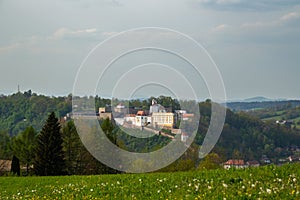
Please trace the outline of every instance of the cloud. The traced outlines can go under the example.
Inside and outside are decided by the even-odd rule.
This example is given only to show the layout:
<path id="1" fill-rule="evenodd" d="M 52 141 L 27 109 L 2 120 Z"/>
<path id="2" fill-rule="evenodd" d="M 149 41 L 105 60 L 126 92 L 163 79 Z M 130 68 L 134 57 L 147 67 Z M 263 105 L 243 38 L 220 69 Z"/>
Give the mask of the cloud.
<path id="1" fill-rule="evenodd" d="M 298 0 L 193 0 L 195 1 L 201 4 L 201 5 L 209 7 L 213 9 L 226 9 L 239 11 L 243 11 L 247 10 L 251 11 L 253 10 L 257 11 L 259 10 L 268 11 L 276 9 L 283 7 L 292 7 L 298 5 L 300 5 L 300 1 Z"/>
<path id="2" fill-rule="evenodd" d="M 23 48 L 31 48 L 31 50 L 36 50 L 35 47 L 41 40 L 43 38 L 36 36 L 30 36 L 32 37 L 28 37 L 22 38 L 16 41 L 11 41 L 11 43 L 5 46 L 0 47 L 0 54 L 3 53 L 9 53 L 16 50 Z"/>
<path id="3" fill-rule="evenodd" d="M 289 13 L 285 15 L 280 18 L 281 21 L 288 21 L 296 19 L 300 17 L 299 13 L 295 12 L 290 12 L 292 13 Z"/>
<path id="4" fill-rule="evenodd" d="M 260 21 L 249 23 L 245 23 L 240 26 L 242 28 L 251 29 L 262 28 L 266 28 L 282 26 L 295 20 L 299 18 L 300 16 L 300 14 L 296 12 L 291 12 L 287 14 L 286 14 L 275 20 L 271 21 L 266 21 L 264 22 Z"/>
<path id="5" fill-rule="evenodd" d="M 61 28 L 57 30 L 56 30 L 50 38 L 51 39 L 63 39 L 68 37 L 72 37 L 72 38 L 76 37 L 80 37 L 89 36 L 93 34 L 97 33 L 97 29 L 96 28 L 82 29 L 76 30 L 72 30 L 68 28 Z"/>
<path id="6" fill-rule="evenodd" d="M 65 2 L 70 3 L 74 6 L 74 4 L 82 8 L 88 8 L 98 6 L 104 6 L 119 7 L 123 5 L 119 0 L 64 0 Z"/>
<path id="7" fill-rule="evenodd" d="M 223 31 L 229 27 L 230 26 L 226 24 L 223 24 L 219 25 L 213 28 L 212 31 L 214 32 L 218 32 Z"/>
<path id="8" fill-rule="evenodd" d="M 38 36 L 34 35 L 30 37 L 26 37 L 20 38 L 16 41 L 11 41 L 11 43 L 5 46 L 0 47 L 0 54 L 3 53 L 8 53 L 24 48 L 31 51 L 36 53 L 42 51 L 43 48 L 49 44 L 53 44 L 53 42 L 65 39 L 74 38 L 78 39 L 83 38 L 93 38 L 97 37 L 98 32 L 96 28 L 92 28 L 84 29 L 73 30 L 68 28 L 61 28 L 57 30 L 52 34 L 47 36 Z"/>
<path id="9" fill-rule="evenodd" d="M 20 47 L 20 44 L 18 43 L 12 43 L 14 44 L 10 44 L 6 46 L 0 47 L 0 54 L 3 53 L 8 53 Z"/>
<path id="10" fill-rule="evenodd" d="M 109 37 L 114 35 L 120 32 L 116 32 L 112 31 L 110 32 L 102 32 L 102 35 L 105 37 Z"/>

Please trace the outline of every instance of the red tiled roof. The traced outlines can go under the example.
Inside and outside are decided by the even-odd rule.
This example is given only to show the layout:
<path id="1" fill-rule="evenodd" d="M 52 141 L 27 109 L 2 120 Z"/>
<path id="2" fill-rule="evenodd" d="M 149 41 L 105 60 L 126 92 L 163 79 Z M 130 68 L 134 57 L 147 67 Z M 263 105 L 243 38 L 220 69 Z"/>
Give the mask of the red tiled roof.
<path id="1" fill-rule="evenodd" d="M 145 111 L 138 111 L 137 114 L 137 116 L 145 116 L 146 115 Z"/>
<path id="2" fill-rule="evenodd" d="M 228 165 L 244 165 L 244 163 L 245 165 L 244 160 L 229 160 L 223 164 Z"/>
<path id="3" fill-rule="evenodd" d="M 194 117 L 194 114 L 182 114 L 182 116 L 186 118 L 190 117 Z"/>

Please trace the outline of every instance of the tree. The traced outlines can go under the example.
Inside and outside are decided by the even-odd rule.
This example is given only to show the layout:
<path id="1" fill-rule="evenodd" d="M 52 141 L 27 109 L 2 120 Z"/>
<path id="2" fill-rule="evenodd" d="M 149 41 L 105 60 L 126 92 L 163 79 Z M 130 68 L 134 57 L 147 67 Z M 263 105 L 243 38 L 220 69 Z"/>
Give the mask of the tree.
<path id="1" fill-rule="evenodd" d="M 44 176 L 53 175 L 65 175 L 65 165 L 64 154 L 62 145 L 63 141 L 60 130 L 60 126 L 58 120 L 53 111 L 49 116 L 41 132 L 38 136 L 37 141 L 37 145 L 36 149 L 35 156 L 34 168 L 36 175 Z"/>
<path id="2" fill-rule="evenodd" d="M 115 145 L 118 146 L 117 142 L 117 137 L 116 130 L 114 126 L 109 118 L 107 118 L 101 122 L 101 128 L 105 134 L 108 139 Z M 117 173 L 117 170 L 111 168 L 105 165 L 100 162 L 99 161 L 98 165 L 97 165 L 101 172 L 102 173 L 114 174 Z M 116 157 L 113 159 L 117 159 Z M 114 155 L 113 153 L 112 155 Z"/>
<path id="3" fill-rule="evenodd" d="M 0 159 L 10 159 L 12 155 L 11 154 L 9 146 L 10 142 L 10 137 L 8 133 L 4 131 L 0 131 Z"/>
<path id="4" fill-rule="evenodd" d="M 20 163 L 18 158 L 14 155 L 12 160 L 11 167 L 11 172 L 14 174 L 18 174 L 16 175 L 20 176 Z"/>
<path id="5" fill-rule="evenodd" d="M 106 119 L 102 121 L 101 126 L 101 128 L 110 141 L 114 144 L 117 144 L 117 137 L 115 133 L 113 132 L 114 128 L 114 127 L 109 118 L 106 118 Z"/>
<path id="6" fill-rule="evenodd" d="M 209 153 L 200 163 L 198 167 L 200 169 L 205 169 L 209 170 L 212 169 L 216 169 L 220 168 L 220 165 L 222 161 L 218 154 L 214 153 Z"/>
<path id="7" fill-rule="evenodd" d="M 29 173 L 29 169 L 32 164 L 33 164 L 34 156 L 34 151 L 36 144 L 36 133 L 33 127 L 29 127 L 19 135 L 18 136 L 13 138 L 11 147 L 14 154 L 19 160 L 20 158 L 21 163 L 26 164 L 26 168 L 27 174 Z"/>
<path id="8" fill-rule="evenodd" d="M 65 153 L 65 156 L 67 171 L 68 174 L 76 174 L 80 175 L 85 173 L 84 171 L 87 165 L 86 164 L 89 159 L 91 156 L 88 155 L 89 153 L 83 145 L 77 132 L 73 121 L 68 121 L 67 123 L 63 125 L 63 149 Z"/>

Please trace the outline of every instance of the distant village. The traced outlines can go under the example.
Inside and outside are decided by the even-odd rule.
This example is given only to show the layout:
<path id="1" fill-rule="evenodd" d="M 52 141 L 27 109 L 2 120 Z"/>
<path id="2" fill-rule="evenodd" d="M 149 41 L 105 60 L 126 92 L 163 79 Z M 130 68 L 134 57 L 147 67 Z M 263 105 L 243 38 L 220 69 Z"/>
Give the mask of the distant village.
<path id="1" fill-rule="evenodd" d="M 175 110 L 173 113 L 172 108 L 166 108 L 158 103 L 154 98 L 151 105 L 148 110 L 143 110 L 139 108 L 131 108 L 127 107 L 122 103 L 120 103 L 112 109 L 112 106 L 100 107 L 99 110 L 99 118 L 102 119 L 107 119 L 105 118 L 113 119 L 117 125 L 122 126 L 128 128 L 136 128 L 142 130 L 146 130 L 152 132 L 156 134 L 165 136 L 174 139 L 176 138 L 172 135 L 180 135 L 181 141 L 186 142 L 189 136 L 189 134 L 179 129 L 179 125 L 180 121 L 189 121 L 193 120 L 194 114 L 189 113 L 185 110 Z"/>

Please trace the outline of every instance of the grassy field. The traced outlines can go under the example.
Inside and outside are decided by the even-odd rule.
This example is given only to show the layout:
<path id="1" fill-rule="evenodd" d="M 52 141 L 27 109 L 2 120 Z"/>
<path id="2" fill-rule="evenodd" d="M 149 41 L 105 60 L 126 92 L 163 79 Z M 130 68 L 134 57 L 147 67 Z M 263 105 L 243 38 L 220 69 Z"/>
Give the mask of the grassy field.
<path id="1" fill-rule="evenodd" d="M 0 177 L 0 199 L 300 199 L 300 181 L 300 164 L 292 164 L 279 167 L 271 166 L 241 170 L 223 170 L 201 171 L 177 173 L 126 174 L 114 175 L 80 176 L 52 177 Z"/>

